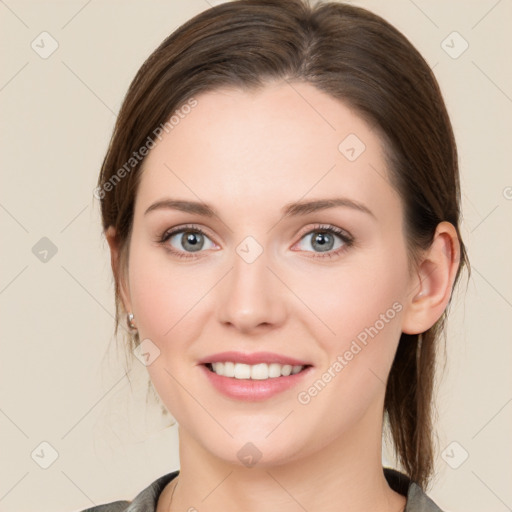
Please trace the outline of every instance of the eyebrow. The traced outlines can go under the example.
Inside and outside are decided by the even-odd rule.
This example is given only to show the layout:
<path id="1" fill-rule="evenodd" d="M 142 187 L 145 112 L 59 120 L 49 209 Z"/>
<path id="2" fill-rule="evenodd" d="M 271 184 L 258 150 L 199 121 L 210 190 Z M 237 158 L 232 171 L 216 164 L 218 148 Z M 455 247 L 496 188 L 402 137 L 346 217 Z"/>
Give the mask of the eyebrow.
<path id="1" fill-rule="evenodd" d="M 332 198 L 330 199 L 321 199 L 289 203 L 284 206 L 281 211 L 283 218 L 297 216 L 301 216 L 327 209 L 338 207 L 347 207 L 367 214 L 376 218 L 373 212 L 363 204 L 357 201 L 347 198 Z M 165 209 L 169 209 L 181 211 L 207 217 L 219 216 L 214 208 L 206 203 L 194 201 L 167 198 L 158 201 L 149 206 L 145 212 L 144 215 L 156 210 Z"/>

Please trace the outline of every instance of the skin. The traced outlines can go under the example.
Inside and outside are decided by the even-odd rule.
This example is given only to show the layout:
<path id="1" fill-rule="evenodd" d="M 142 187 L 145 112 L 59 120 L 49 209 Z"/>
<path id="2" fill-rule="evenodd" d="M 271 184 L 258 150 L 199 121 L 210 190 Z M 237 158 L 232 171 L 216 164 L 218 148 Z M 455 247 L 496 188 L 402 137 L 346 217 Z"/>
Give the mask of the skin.
<path id="1" fill-rule="evenodd" d="M 128 268 L 119 269 L 119 253 L 113 228 L 107 231 L 114 271 L 121 283 L 121 295 L 126 310 L 133 312 L 141 340 L 148 338 L 160 349 L 160 355 L 147 367 L 154 387 L 179 424 L 180 477 L 169 484 L 160 497 L 157 510 L 244 511 L 279 510 L 284 512 L 301 510 L 402 511 L 406 500 L 388 486 L 382 471 L 381 450 L 382 415 L 386 382 L 401 333 L 423 333 L 439 319 L 449 300 L 459 260 L 459 244 L 454 226 L 446 222 L 439 224 L 431 248 L 423 253 L 420 266 L 409 273 L 401 199 L 389 182 L 379 135 L 347 106 L 308 84 L 272 83 L 255 92 L 227 88 L 197 96 L 198 105 L 150 151 L 143 164 L 143 173 L 136 199 Z M 315 368 L 304 384 L 261 402 L 243 402 L 222 396 L 209 383 L 198 365 L 198 359 L 224 350 L 271 351 L 309 361 Z M 297 392 L 306 390 L 349 348 L 352 341 L 397 302 L 403 307 L 353 359 L 306 405 L 297 401 Z M 281 209 L 292 201 L 344 197 L 364 204 L 374 215 L 348 207 L 331 208 L 300 216 L 281 218 Z M 318 258 L 325 254 L 314 241 L 317 224 L 335 226 L 348 232 L 355 240 L 337 256 Z M 208 202 L 219 214 L 211 218 L 161 207 L 145 214 L 152 203 L 168 198 Z M 157 241 L 167 230 L 191 223 L 207 232 L 202 251 L 194 253 L 178 233 L 164 244 Z M 338 150 L 339 143 L 352 132 L 367 146 L 353 163 Z M 247 263 L 235 249 L 248 236 L 253 237 L 264 251 L 253 263 Z M 254 467 L 243 466 L 236 453 L 250 440 L 263 455 Z M 165 249 L 170 246 L 192 258 L 182 260 Z M 344 245 L 343 241 L 335 235 L 331 254 Z"/>

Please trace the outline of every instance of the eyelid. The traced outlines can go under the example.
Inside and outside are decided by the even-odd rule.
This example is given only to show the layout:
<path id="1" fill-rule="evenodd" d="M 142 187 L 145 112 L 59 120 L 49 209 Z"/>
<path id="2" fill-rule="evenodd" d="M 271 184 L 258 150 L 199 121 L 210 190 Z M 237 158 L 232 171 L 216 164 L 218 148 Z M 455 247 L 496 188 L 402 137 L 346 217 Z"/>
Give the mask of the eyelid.
<path id="1" fill-rule="evenodd" d="M 165 231 L 162 235 L 158 237 L 157 242 L 164 243 L 170 239 L 174 235 L 188 231 L 197 232 L 209 238 L 214 245 L 218 245 L 213 239 L 206 229 L 194 224 L 187 224 L 183 225 L 179 225 L 175 227 L 169 229 Z M 198 252 L 203 252 L 202 250 Z"/>
<path id="2" fill-rule="evenodd" d="M 318 231 L 324 231 L 333 232 L 340 237 L 344 237 L 348 240 L 353 241 L 354 237 L 346 230 L 330 224 L 322 224 L 318 223 L 303 229 L 304 230 L 300 230 L 297 236 L 301 239 L 306 235 Z"/>

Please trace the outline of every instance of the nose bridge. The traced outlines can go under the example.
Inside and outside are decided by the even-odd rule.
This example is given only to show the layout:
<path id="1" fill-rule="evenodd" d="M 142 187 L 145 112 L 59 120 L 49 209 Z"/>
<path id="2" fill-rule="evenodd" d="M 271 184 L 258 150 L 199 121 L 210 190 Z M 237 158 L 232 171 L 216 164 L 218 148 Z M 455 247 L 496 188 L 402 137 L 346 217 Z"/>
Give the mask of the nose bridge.
<path id="1" fill-rule="evenodd" d="M 271 266 L 270 254 L 256 238 L 248 236 L 236 246 L 231 259 L 231 265 L 232 269 L 227 279 L 218 308 L 219 321 L 232 324 L 242 330 L 249 330 L 263 324 L 276 324 L 282 321 L 285 310 L 282 291 L 278 289 L 281 284 L 268 267 Z"/>

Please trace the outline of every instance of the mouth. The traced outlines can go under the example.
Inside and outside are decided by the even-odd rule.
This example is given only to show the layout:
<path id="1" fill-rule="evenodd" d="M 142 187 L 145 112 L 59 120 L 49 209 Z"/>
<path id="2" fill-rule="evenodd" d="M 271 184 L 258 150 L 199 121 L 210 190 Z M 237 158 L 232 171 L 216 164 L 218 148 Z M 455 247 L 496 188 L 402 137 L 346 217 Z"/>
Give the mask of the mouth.
<path id="1" fill-rule="evenodd" d="M 228 398 L 252 402 L 265 400 L 298 386 L 302 382 L 315 370 L 308 360 L 271 352 L 257 352 L 249 353 L 238 351 L 227 351 L 205 356 L 198 364 L 207 380 L 206 381 L 217 391 Z"/>
<path id="2" fill-rule="evenodd" d="M 204 363 L 203 365 L 211 372 L 219 376 L 243 380 L 258 380 L 260 381 L 276 379 L 293 375 L 303 372 L 313 365 L 295 365 L 275 363 L 260 363 L 252 365 L 230 361 L 224 361 L 222 362 Z"/>

